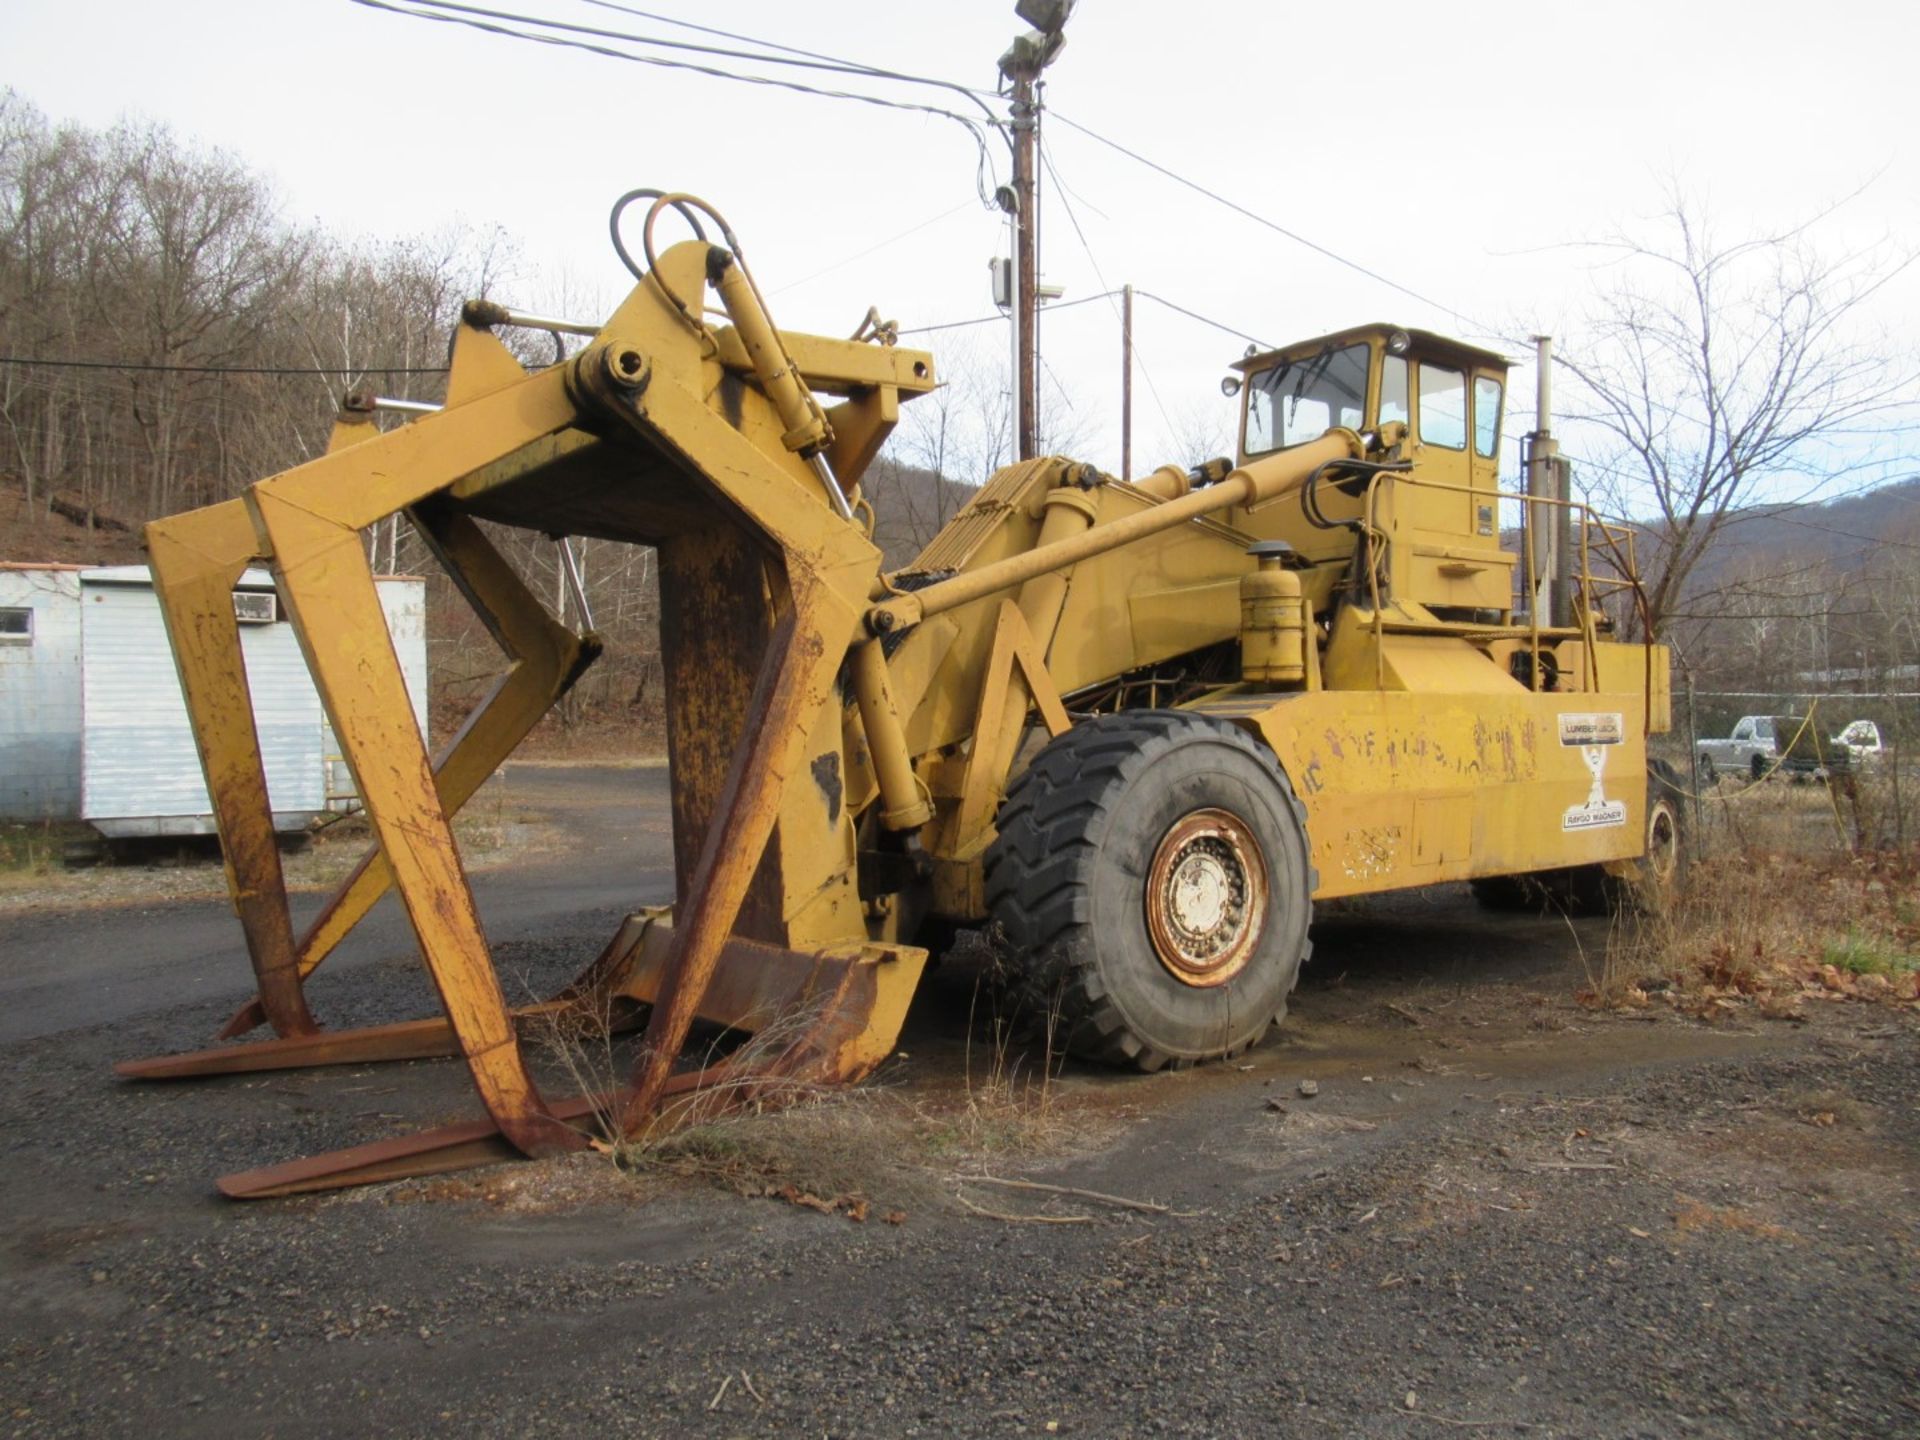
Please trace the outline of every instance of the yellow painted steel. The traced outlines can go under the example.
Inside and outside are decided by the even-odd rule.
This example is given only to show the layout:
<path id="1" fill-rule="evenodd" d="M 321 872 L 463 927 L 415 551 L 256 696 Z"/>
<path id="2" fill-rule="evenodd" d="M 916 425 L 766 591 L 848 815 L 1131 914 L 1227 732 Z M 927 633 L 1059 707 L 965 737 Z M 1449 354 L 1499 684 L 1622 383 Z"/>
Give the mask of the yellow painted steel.
<path id="1" fill-rule="evenodd" d="M 1246 682 L 1286 689 L 1306 682 L 1306 622 L 1303 610 L 1303 589 L 1298 575 L 1283 568 L 1279 554 L 1262 555 L 1256 570 L 1240 579 L 1241 628 L 1240 633 L 1241 676 Z"/>
<path id="2" fill-rule="evenodd" d="M 694 1080 L 674 1072 L 694 1021 L 758 1030 L 804 1019 L 774 1069 L 822 1080 L 864 1075 L 890 1051 L 927 954 L 912 939 L 924 917 L 983 918 L 982 859 L 1032 721 L 1057 736 L 1091 711 L 1177 705 L 1241 727 L 1265 744 L 1303 802 L 1321 896 L 1636 858 L 1644 846 L 1646 741 L 1670 712 L 1664 649 L 1621 641 L 1602 606 L 1609 585 L 1632 595 L 1626 539 L 1583 517 L 1576 623 L 1554 628 L 1514 611 L 1516 558 L 1500 547 L 1496 462 L 1473 442 L 1451 452 L 1420 434 L 1420 385 L 1505 381 L 1500 357 L 1413 332 L 1408 415 L 1383 417 L 1380 388 L 1404 336 L 1371 326 L 1242 362 L 1246 370 L 1351 344 L 1369 347 L 1361 424 L 1229 467 L 1159 470 L 1131 485 L 1055 456 L 994 475 L 905 572 L 883 576 L 859 484 L 906 402 L 937 383 L 924 352 L 780 331 L 737 256 L 697 239 L 670 248 L 576 357 L 531 373 L 480 323 L 457 330 L 445 409 L 381 435 L 363 422 L 326 456 L 255 485 L 242 500 L 154 526 L 155 566 L 261 992 L 228 1033 L 265 1018 L 286 1038 L 259 1065 L 458 1049 L 490 1122 L 236 1177 L 230 1193 L 275 1194 L 492 1158 L 578 1146 L 591 1112 L 639 1134 Z M 600 649 L 555 621 L 482 531 L 480 521 L 658 548 L 676 866 L 676 904 L 632 919 L 557 1001 L 643 1006 L 647 1030 L 625 1092 L 549 1103 L 532 1079 L 461 865 L 450 819 Z M 378 842 L 297 945 L 291 936 L 227 594 L 238 569 L 270 563 Z M 426 753 L 381 615 L 360 532 L 405 510 L 500 644 L 512 667 L 437 757 Z M 389 887 L 402 901 L 447 1019 L 315 1041 L 301 982 Z M 230 1049 L 132 1067 L 137 1074 L 259 1067 Z M 711 326 L 694 302 L 712 287 L 731 323 Z M 1286 567 L 1249 555 L 1261 541 L 1292 547 Z"/>
<path id="3" fill-rule="evenodd" d="M 258 546 L 244 506 L 236 500 L 149 526 L 146 535 L 149 563 L 193 729 L 222 848 L 228 886 L 255 973 L 262 1015 L 280 1036 L 311 1034 L 316 1028 L 302 989 L 277 839 L 232 598 L 243 571 L 256 560 Z"/>

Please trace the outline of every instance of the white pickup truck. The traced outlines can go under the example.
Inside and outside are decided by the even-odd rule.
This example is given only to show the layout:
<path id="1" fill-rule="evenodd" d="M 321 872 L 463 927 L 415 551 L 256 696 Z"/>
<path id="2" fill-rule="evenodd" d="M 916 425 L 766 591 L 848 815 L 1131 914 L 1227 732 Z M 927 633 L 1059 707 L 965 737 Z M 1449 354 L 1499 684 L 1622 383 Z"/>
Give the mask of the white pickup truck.
<path id="1" fill-rule="evenodd" d="M 1713 785 L 1721 775 L 1743 773 L 1758 781 L 1779 763 L 1798 779 L 1818 768 L 1814 760 L 1823 753 L 1841 752 L 1841 758 L 1854 769 L 1877 760 L 1882 752 L 1882 738 L 1876 723 L 1867 719 L 1852 722 L 1837 736 L 1815 748 L 1807 748 L 1795 758 L 1785 758 L 1785 749 L 1796 739 L 1796 729 L 1804 723 L 1767 715 L 1742 716 L 1728 738 L 1698 740 L 1695 771 L 1702 786 Z M 1784 722 L 1787 727 L 1783 734 L 1779 728 Z"/>
<path id="2" fill-rule="evenodd" d="M 1850 753 L 1851 759 L 1856 766 L 1877 761 L 1884 751 L 1882 737 L 1877 723 L 1871 720 L 1856 720 L 1848 725 L 1833 741 L 1838 745 L 1845 746 Z"/>
<path id="3" fill-rule="evenodd" d="M 1695 760 L 1697 777 L 1702 785 L 1712 785 L 1721 774 L 1745 773 L 1755 780 L 1762 778 L 1773 763 L 1775 755 L 1775 722 L 1773 716 L 1751 715 L 1739 719 L 1728 739 L 1699 739 Z"/>

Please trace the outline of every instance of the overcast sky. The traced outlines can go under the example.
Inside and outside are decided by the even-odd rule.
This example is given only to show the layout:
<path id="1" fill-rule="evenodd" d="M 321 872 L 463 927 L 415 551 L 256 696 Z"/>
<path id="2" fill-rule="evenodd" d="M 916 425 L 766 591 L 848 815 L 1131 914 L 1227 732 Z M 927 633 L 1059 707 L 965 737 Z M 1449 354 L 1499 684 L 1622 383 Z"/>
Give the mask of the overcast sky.
<path id="1" fill-rule="evenodd" d="M 1833 248 L 1920 235 L 1919 109 L 1908 74 L 1920 31 L 1912 6 L 1893 3 L 1525 3 L 1316 5 L 1083 0 L 1046 90 L 1049 107 L 1437 303 L 1423 303 L 1196 195 L 1052 119 L 1045 140 L 1058 180 L 1045 208 L 1045 278 L 1077 298 L 1126 281 L 1275 344 L 1376 318 L 1482 338 L 1572 326 L 1594 282 L 1593 253 L 1565 247 L 1657 216 L 1670 178 L 1707 203 L 1727 234 L 1796 221 L 1867 185 L 1816 233 Z M 342 0 L 10 0 L 0 8 L 0 78 L 54 118 L 100 125 L 138 114 L 234 152 L 273 180 L 291 218 L 379 237 L 439 230 L 455 218 L 517 238 L 525 305 L 568 291 L 611 304 L 630 283 L 606 242 L 606 207 L 621 190 L 644 183 L 697 191 L 729 215 L 783 326 L 849 334 L 870 303 L 909 326 L 992 314 L 987 259 L 1006 250 L 1004 222 L 976 198 L 977 146 L 954 121 L 642 66 L 383 13 Z M 997 58 L 1019 28 L 1010 0 L 635 2 L 639 7 L 867 63 L 992 89 Z M 1155 464 L 1190 415 L 1221 416 L 1219 380 L 1244 343 L 1145 303 L 1137 311 L 1136 470 Z M 1046 366 L 1078 416 L 1087 458 L 1117 464 L 1118 321 L 1101 302 L 1061 312 L 1042 327 Z M 494 0 L 496 7 L 696 41 L 702 37 L 575 0 Z M 1920 275 L 1908 275 L 1883 296 L 1886 328 L 1909 345 L 1920 318 Z M 1005 353 L 1003 325 L 969 331 L 983 363 Z M 961 96 L 893 88 L 891 95 L 970 110 Z M 1531 402 L 1531 370 L 1515 371 L 1516 411 Z M 1004 181 L 1009 162 L 995 139 L 989 163 Z"/>

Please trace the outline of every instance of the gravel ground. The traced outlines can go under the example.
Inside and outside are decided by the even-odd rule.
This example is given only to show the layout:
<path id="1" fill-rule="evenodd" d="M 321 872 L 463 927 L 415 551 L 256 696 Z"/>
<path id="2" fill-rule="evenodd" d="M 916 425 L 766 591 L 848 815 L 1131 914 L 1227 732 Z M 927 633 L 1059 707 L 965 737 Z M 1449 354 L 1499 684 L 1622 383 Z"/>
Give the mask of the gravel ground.
<path id="1" fill-rule="evenodd" d="M 873 1216 L 863 1225 L 683 1174 L 624 1174 L 597 1157 L 250 1206 L 219 1201 L 211 1175 L 474 1113 L 460 1073 L 439 1062 L 146 1087 L 113 1082 L 111 1059 L 202 1043 L 237 991 L 134 1010 L 110 1025 L 64 1026 L 80 1002 L 35 988 L 1 1056 L 0 1412 L 18 1435 L 527 1435 L 598 1429 L 642 1435 L 1172 1435 L 1885 1436 L 1920 1434 L 1920 1252 L 1912 1205 L 1920 1169 L 1920 1053 L 1911 1016 L 1858 1004 L 1816 1005 L 1806 1025 L 1596 1016 L 1568 1000 L 1582 973 L 1573 935 L 1559 922 L 1484 916 L 1453 890 L 1328 916 L 1286 1032 L 1236 1066 L 1136 1079 L 1070 1069 L 1047 1093 L 1053 1152 L 984 1156 L 994 1172 L 1155 1201 L 1164 1214 L 959 1181 L 984 1161 L 917 1148 L 861 1159 Z M 966 1035 L 967 974 L 950 966 L 917 1005 L 890 1091 L 916 1106 L 972 1102 L 980 1053 Z M 502 969 L 536 991 L 575 968 L 606 934 L 605 848 L 562 865 L 585 918 L 503 944 Z M 315 1003 L 337 1025 L 406 1015 L 428 1003 L 412 961 L 381 954 L 316 980 Z M 615 852 L 629 889 L 657 883 L 626 848 Z M 966 1211 L 957 1195 L 988 1209 L 1065 1223 L 1014 1223 Z M 97 914 L 76 943 L 113 943 Z M 562 886 L 533 873 L 485 885 Z M 592 776 L 593 804 L 623 782 Z"/>

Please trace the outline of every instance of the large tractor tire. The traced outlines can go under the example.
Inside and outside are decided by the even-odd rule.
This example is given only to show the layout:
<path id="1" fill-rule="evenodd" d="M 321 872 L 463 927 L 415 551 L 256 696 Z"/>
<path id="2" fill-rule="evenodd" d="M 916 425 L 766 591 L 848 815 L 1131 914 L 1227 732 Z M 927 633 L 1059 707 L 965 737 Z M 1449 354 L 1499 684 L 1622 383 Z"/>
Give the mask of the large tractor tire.
<path id="1" fill-rule="evenodd" d="M 1239 728 L 1178 711 L 1136 711 L 1087 720 L 1050 742 L 1012 786 L 998 816 L 998 834 L 985 859 L 986 896 L 1019 1001 L 1030 1017 L 1050 1023 L 1055 1042 L 1076 1056 L 1148 1071 L 1233 1055 L 1255 1043 L 1281 1018 L 1306 955 L 1314 877 L 1302 806 L 1272 756 Z"/>

